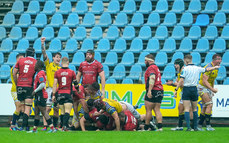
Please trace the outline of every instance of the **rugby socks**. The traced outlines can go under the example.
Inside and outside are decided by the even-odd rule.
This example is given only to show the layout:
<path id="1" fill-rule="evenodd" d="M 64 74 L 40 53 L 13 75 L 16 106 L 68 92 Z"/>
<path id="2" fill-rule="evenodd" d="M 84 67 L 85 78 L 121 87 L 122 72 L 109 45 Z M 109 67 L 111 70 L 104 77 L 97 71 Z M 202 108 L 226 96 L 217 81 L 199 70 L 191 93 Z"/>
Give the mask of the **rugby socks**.
<path id="1" fill-rule="evenodd" d="M 192 119 L 190 119 L 190 125 L 193 130 L 194 128 L 194 120 Z"/>
<path id="2" fill-rule="evenodd" d="M 162 123 L 158 123 L 158 129 L 161 129 L 162 127 Z"/>
<path id="3" fill-rule="evenodd" d="M 46 119 L 48 125 L 51 125 L 52 123 L 52 121 L 50 117 L 47 121 Z M 48 127 L 48 126 L 47 125 L 47 127 Z"/>
<path id="4" fill-rule="evenodd" d="M 205 119 L 205 114 L 201 113 L 199 119 L 199 123 L 198 124 L 202 126 Z"/>
<path id="5" fill-rule="evenodd" d="M 179 117 L 178 123 L 178 127 L 183 127 L 184 114 L 180 114 Z"/>
<path id="6" fill-rule="evenodd" d="M 37 119 L 34 119 L 34 126 L 37 126 L 35 127 L 39 126 L 39 121 L 41 120 Z"/>
<path id="7" fill-rule="evenodd" d="M 190 129 L 190 117 L 189 112 L 185 112 L 185 117 L 187 128 Z"/>
<path id="8" fill-rule="evenodd" d="M 29 116 L 26 114 L 23 115 L 23 120 L 22 127 L 27 127 L 28 125 L 28 120 Z"/>
<path id="9" fill-rule="evenodd" d="M 65 114 L 63 118 L 63 126 L 67 126 L 66 127 L 68 126 L 68 122 L 70 117 L 70 114 L 69 113 L 65 113 Z"/>
<path id="10" fill-rule="evenodd" d="M 194 111 L 193 114 L 193 127 L 194 125 L 193 129 L 197 129 L 198 119 L 198 115 L 197 111 Z"/>
<path id="11" fill-rule="evenodd" d="M 206 125 L 210 125 L 211 114 L 209 114 L 205 113 L 206 123 Z"/>
<path id="12" fill-rule="evenodd" d="M 144 130 L 148 130 L 150 126 L 150 125 L 145 124 L 144 129 Z"/>
<path id="13" fill-rule="evenodd" d="M 15 111 L 13 115 L 12 124 L 13 125 L 17 124 L 16 123 L 17 120 L 18 122 L 19 117 L 19 113 Z"/>
<path id="14" fill-rule="evenodd" d="M 64 115 L 60 115 L 60 125 L 62 128 L 64 124 L 63 123 L 64 119 L 63 121 L 64 117 Z"/>
<path id="15" fill-rule="evenodd" d="M 53 123 L 54 127 L 57 127 L 58 121 L 58 117 L 53 116 Z"/>

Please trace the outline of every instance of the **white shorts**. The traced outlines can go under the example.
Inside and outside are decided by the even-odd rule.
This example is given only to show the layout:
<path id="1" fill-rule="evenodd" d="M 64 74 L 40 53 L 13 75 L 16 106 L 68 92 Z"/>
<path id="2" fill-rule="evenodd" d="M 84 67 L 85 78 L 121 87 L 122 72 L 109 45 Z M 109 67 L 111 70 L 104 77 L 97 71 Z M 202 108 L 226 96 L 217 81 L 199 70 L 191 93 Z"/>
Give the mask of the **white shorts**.
<path id="1" fill-rule="evenodd" d="M 180 98 L 180 102 L 178 103 L 183 104 L 182 95 L 182 90 L 179 94 Z"/>
<path id="2" fill-rule="evenodd" d="M 138 112 L 132 105 L 128 103 L 123 101 L 118 101 L 121 103 L 126 105 L 128 110 L 133 114 L 136 119 L 140 119 L 141 117 L 141 116 Z"/>
<path id="3" fill-rule="evenodd" d="M 47 87 L 49 88 L 46 88 L 46 90 L 48 94 L 47 103 L 46 101 L 46 106 L 47 106 L 51 107 L 52 105 L 52 94 L 51 96 L 52 92 L 52 88 L 51 87 Z"/>
<path id="4" fill-rule="evenodd" d="M 207 93 L 212 100 L 213 92 L 209 89 L 208 89 L 205 87 L 199 84 L 197 88 L 198 90 L 199 95 L 201 98 L 203 94 Z"/>
<path id="5" fill-rule="evenodd" d="M 14 101 L 15 102 L 19 102 L 18 98 L 17 97 L 17 92 L 11 92 L 11 95 Z"/>

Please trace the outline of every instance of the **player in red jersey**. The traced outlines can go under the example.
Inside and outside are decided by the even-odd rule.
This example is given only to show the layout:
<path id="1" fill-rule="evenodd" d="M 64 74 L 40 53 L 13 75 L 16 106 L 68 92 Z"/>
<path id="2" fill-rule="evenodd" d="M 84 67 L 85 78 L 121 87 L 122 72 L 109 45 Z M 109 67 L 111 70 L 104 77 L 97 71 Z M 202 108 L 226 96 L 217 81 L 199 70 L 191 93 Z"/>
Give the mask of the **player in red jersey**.
<path id="1" fill-rule="evenodd" d="M 94 51 L 92 50 L 88 50 L 86 54 L 86 61 L 82 62 L 79 67 L 79 70 L 77 74 L 77 80 L 79 83 L 81 76 L 83 77 L 82 81 L 82 85 L 89 84 L 91 84 L 98 81 L 98 75 L 99 75 L 101 79 L 102 91 L 103 97 L 105 97 L 105 77 L 102 64 L 96 60 L 94 58 Z"/>
<path id="2" fill-rule="evenodd" d="M 163 97 L 163 88 L 161 80 L 161 74 L 158 67 L 155 65 L 154 56 L 151 54 L 149 54 L 145 56 L 145 62 L 147 69 L 145 73 L 145 84 L 146 92 L 145 99 L 146 117 L 144 129 L 147 130 L 149 129 L 150 125 L 150 121 L 152 117 L 152 109 L 155 113 L 158 125 L 158 130 L 161 131 L 162 131 L 162 115 L 160 111 L 160 108 Z"/>
<path id="3" fill-rule="evenodd" d="M 63 57 L 65 58 L 62 58 L 62 68 L 55 72 L 54 78 L 53 91 L 53 101 L 57 100 L 58 103 L 61 110 L 61 114 L 64 115 L 63 118 L 63 131 L 67 131 L 67 128 L 71 110 L 73 105 L 73 101 L 71 96 L 72 90 L 72 84 L 73 82 L 75 86 L 78 86 L 78 84 L 76 80 L 76 75 L 74 71 L 68 68 L 69 64 L 69 61 L 67 57 Z M 58 94 L 56 95 L 57 89 L 57 84 L 59 85 L 58 90 Z M 56 98 L 55 95 L 57 96 Z"/>
<path id="4" fill-rule="evenodd" d="M 114 118 L 109 114 L 106 112 L 105 112 L 101 115 L 100 115 L 96 123 L 96 127 L 97 126 L 99 130 L 107 130 L 111 131 L 109 130 L 114 130 L 116 129 L 115 122 Z"/>
<path id="5" fill-rule="evenodd" d="M 123 124 L 122 130 L 129 131 L 136 131 L 138 124 L 137 120 L 132 113 L 128 110 L 125 111 L 120 113 L 119 115 L 120 119 L 120 123 Z"/>
<path id="6" fill-rule="evenodd" d="M 26 56 L 25 58 L 21 58 L 16 64 L 13 73 L 13 78 L 17 87 L 17 91 L 18 99 L 22 105 L 23 103 L 24 105 L 22 108 L 22 110 L 24 110 L 23 121 L 22 128 L 19 130 L 24 130 L 26 126 L 27 128 L 28 126 L 28 119 L 30 114 L 30 110 L 33 102 L 33 98 L 32 94 L 33 90 L 33 80 L 35 72 L 35 65 L 37 61 L 34 58 L 35 49 L 31 48 L 31 47 L 26 50 Z M 19 73 L 19 75 L 17 78 L 17 73 Z"/>

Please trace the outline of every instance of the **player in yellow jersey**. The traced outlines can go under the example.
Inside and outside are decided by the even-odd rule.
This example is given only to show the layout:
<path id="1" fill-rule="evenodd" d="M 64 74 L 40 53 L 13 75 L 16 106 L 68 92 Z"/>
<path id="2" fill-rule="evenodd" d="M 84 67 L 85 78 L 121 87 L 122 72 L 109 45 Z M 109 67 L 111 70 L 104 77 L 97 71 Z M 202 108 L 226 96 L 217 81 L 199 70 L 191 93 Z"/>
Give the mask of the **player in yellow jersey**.
<path id="1" fill-rule="evenodd" d="M 10 129 L 11 130 L 15 131 L 18 130 L 16 126 L 15 128 L 16 122 L 17 121 L 18 121 L 20 117 L 20 114 L 24 114 L 23 113 L 20 102 L 19 101 L 17 97 L 16 85 L 14 80 L 13 78 L 13 74 L 14 66 L 13 66 L 10 71 L 11 79 L 12 82 L 11 93 L 13 99 L 16 107 L 16 109 L 13 115 L 12 123 Z M 24 56 L 22 54 L 18 54 L 16 57 L 16 63 L 20 58 L 24 58 Z"/>
<path id="2" fill-rule="evenodd" d="M 210 131 L 214 131 L 215 129 L 211 127 L 210 122 L 211 115 L 213 103 L 212 100 L 213 95 L 219 91 L 215 88 L 214 87 L 214 82 L 218 74 L 218 69 L 214 69 L 216 70 L 206 72 L 201 74 L 199 83 L 198 87 L 198 91 L 200 96 L 202 100 L 203 107 L 201 111 L 200 118 L 198 125 L 198 128 L 203 131 L 202 126 L 204 121 L 206 118 L 206 130 Z M 206 65 L 205 68 L 219 66 L 222 60 L 221 56 L 218 54 L 214 54 L 212 58 L 212 62 Z"/>
<path id="3" fill-rule="evenodd" d="M 42 47 L 42 51 L 44 63 L 46 67 L 47 82 L 46 83 L 46 90 L 48 94 L 48 97 L 46 105 L 46 109 L 48 113 L 51 111 L 52 101 L 52 91 L 54 80 L 54 75 L 57 70 L 61 68 L 60 63 L 61 58 L 61 54 L 59 53 L 57 53 L 53 54 L 53 62 L 51 62 L 46 53 L 46 49 L 44 45 L 45 41 L 45 37 L 42 37 L 41 40 Z M 58 121 L 59 115 L 59 108 L 58 108 L 56 103 L 54 103 L 54 107 L 53 108 L 54 112 L 53 117 L 53 124 L 56 129 Z M 47 123 L 43 117 L 44 124 L 45 128 L 44 126 L 43 130 L 47 130 Z M 62 116 L 61 119 L 63 118 Z"/>

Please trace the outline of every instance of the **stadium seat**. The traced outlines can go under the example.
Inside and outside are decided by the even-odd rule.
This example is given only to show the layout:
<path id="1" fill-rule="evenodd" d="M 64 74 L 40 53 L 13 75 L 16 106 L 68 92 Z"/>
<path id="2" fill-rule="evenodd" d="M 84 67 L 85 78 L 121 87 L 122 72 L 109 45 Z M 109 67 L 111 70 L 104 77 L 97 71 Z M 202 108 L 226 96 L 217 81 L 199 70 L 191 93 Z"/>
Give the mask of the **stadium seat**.
<path id="1" fill-rule="evenodd" d="M 92 5 L 91 11 L 89 11 L 95 14 L 99 14 L 103 13 L 104 9 L 103 2 L 101 1 L 94 1 Z"/>
<path id="2" fill-rule="evenodd" d="M 127 50 L 127 52 L 140 53 L 143 49 L 143 44 L 142 39 L 138 38 L 134 38 L 131 42 L 130 49 Z"/>
<path id="3" fill-rule="evenodd" d="M 56 13 L 52 16 L 50 24 L 46 25 L 52 27 L 57 28 L 63 25 L 64 21 L 63 23 L 63 18 L 62 14 Z"/>
<path id="4" fill-rule="evenodd" d="M 136 10 L 136 5 L 135 0 L 126 0 L 124 6 L 123 5 L 123 10 L 120 12 L 123 12 L 127 14 L 133 14 Z"/>
<path id="5" fill-rule="evenodd" d="M 206 3 L 205 7 L 203 11 L 201 11 L 201 13 L 214 14 L 218 9 L 218 5 L 216 0 L 208 0 Z"/>
<path id="6" fill-rule="evenodd" d="M 219 10 L 219 12 L 228 13 L 229 13 L 229 9 L 228 4 L 229 6 L 229 0 L 224 0 L 223 4 L 222 5 L 221 10 Z"/>
<path id="7" fill-rule="evenodd" d="M 92 39 L 86 38 L 88 39 L 84 39 L 82 43 L 81 48 L 81 49 L 77 51 L 82 52 L 86 53 L 88 51 L 86 50 L 93 49 L 94 49 L 94 44 Z"/>
<path id="8" fill-rule="evenodd" d="M 185 9 L 185 5 L 183 0 L 178 0 L 174 1 L 172 8 L 173 9 L 169 11 L 171 12 L 178 13 L 179 14 L 183 13 Z"/>
<path id="9" fill-rule="evenodd" d="M 168 30 L 166 26 L 158 26 L 156 30 L 156 32 L 154 38 L 157 38 L 159 40 L 165 40 L 168 36 Z"/>
<path id="10" fill-rule="evenodd" d="M 11 52 L 8 57 L 7 62 L 4 64 L 11 66 L 15 65 L 16 63 L 16 57 L 18 53 L 19 52 Z"/>
<path id="11" fill-rule="evenodd" d="M 144 14 L 149 14 L 152 10 L 152 4 L 150 0 L 142 0 L 140 6 L 139 10 L 137 12 Z"/>
<path id="12" fill-rule="evenodd" d="M 39 38 L 40 39 L 36 39 L 33 44 L 33 48 L 35 49 L 35 53 L 40 53 L 38 54 L 42 53 L 41 44 L 41 39 Z"/>
<path id="13" fill-rule="evenodd" d="M 26 39 L 23 39 L 19 40 L 19 41 L 15 50 L 12 51 L 20 53 L 25 53 L 27 48 L 29 48 L 29 41 Z"/>
<path id="14" fill-rule="evenodd" d="M 223 54 L 222 59 L 221 65 L 224 66 L 229 67 L 229 57 L 228 59 L 229 55 L 229 51 L 227 51 Z"/>
<path id="15" fill-rule="evenodd" d="M 38 29 L 35 27 L 30 27 L 27 29 L 26 36 L 24 38 L 30 41 L 33 41 L 38 38 Z"/>
<path id="16" fill-rule="evenodd" d="M 4 55 L 1 51 L 0 54 L 0 65 L 4 64 Z"/>
<path id="17" fill-rule="evenodd" d="M 88 6 L 86 1 L 85 0 L 81 0 L 79 1 L 78 1 L 74 12 L 78 13 L 79 14 L 83 14 L 87 13 L 88 9 Z"/>
<path id="18" fill-rule="evenodd" d="M 146 23 L 147 24 L 143 24 L 146 26 L 155 27 L 159 25 L 160 23 L 160 15 L 157 13 L 151 13 L 148 17 L 148 19 Z"/>
<path id="19" fill-rule="evenodd" d="M 105 74 L 105 79 L 107 79 L 110 75 L 109 67 L 107 65 L 103 65 L 103 69 Z"/>
<path id="20" fill-rule="evenodd" d="M 188 38 L 190 38 L 192 40 L 198 40 L 201 36 L 201 28 L 198 26 L 192 26 L 189 31 Z"/>
<path id="21" fill-rule="evenodd" d="M 156 5 L 156 9 L 152 12 L 156 12 L 160 14 L 165 14 L 168 10 L 168 4 L 167 0 L 159 0 Z"/>
<path id="22" fill-rule="evenodd" d="M 38 28 L 44 28 L 47 24 L 47 18 L 46 14 L 38 14 L 35 19 L 35 20 L 34 24 L 30 25 Z"/>
<path id="23" fill-rule="evenodd" d="M 24 12 L 25 14 L 36 15 L 40 12 L 40 5 L 38 1 L 30 1 L 26 12 Z"/>
<path id="24" fill-rule="evenodd" d="M 122 65 L 129 67 L 133 65 L 134 63 L 134 54 L 131 52 L 125 52 L 122 57 L 122 59 L 120 63 Z"/>
<path id="25" fill-rule="evenodd" d="M 192 25 L 199 26 L 205 26 L 209 25 L 209 16 L 206 14 L 199 14 L 196 19 L 196 22 Z"/>
<path id="26" fill-rule="evenodd" d="M 216 39 L 213 45 L 213 48 L 209 51 L 219 53 L 224 53 L 226 49 L 226 43 L 224 39 L 220 38 Z"/>
<path id="27" fill-rule="evenodd" d="M 208 26 L 206 30 L 205 34 L 203 38 L 205 38 L 209 40 L 215 40 L 218 36 L 218 31 L 216 26 Z"/>
<path id="28" fill-rule="evenodd" d="M 176 71 L 174 65 L 167 65 L 164 69 L 161 79 L 162 78 L 166 80 L 171 80 L 175 79 Z"/>
<path id="29" fill-rule="evenodd" d="M 229 77 L 226 77 L 223 83 L 223 85 L 229 85 Z"/>
<path id="30" fill-rule="evenodd" d="M 179 51 L 185 53 L 190 53 L 192 50 L 192 40 L 189 38 L 184 38 L 181 42 L 179 49 L 176 51 Z"/>
<path id="31" fill-rule="evenodd" d="M 62 1 L 58 11 L 55 13 L 58 13 L 64 15 L 69 15 L 67 14 L 71 13 L 72 9 L 71 2 L 69 1 L 63 1 L 63 3 Z"/>
<path id="32" fill-rule="evenodd" d="M 227 76 L 226 68 L 224 66 L 220 66 L 219 70 L 218 71 L 218 77 L 217 75 L 216 80 L 224 80 Z"/>
<path id="33" fill-rule="evenodd" d="M 160 47 L 159 40 L 155 38 L 152 38 L 148 41 L 146 49 L 142 50 L 145 52 L 156 53 L 159 51 Z"/>
<path id="34" fill-rule="evenodd" d="M 123 53 L 126 51 L 126 40 L 122 38 L 120 38 L 116 40 L 114 46 L 115 47 L 111 50 L 112 52 Z"/>
<path id="35" fill-rule="evenodd" d="M 167 52 L 163 52 L 159 51 L 156 56 L 155 59 L 155 64 L 160 67 L 162 67 L 166 65 L 168 61 L 168 57 L 166 53 Z"/>
<path id="36" fill-rule="evenodd" d="M 66 41 L 71 37 L 71 33 L 69 28 L 64 26 L 60 28 L 58 32 L 57 38 L 61 40 L 62 41 Z"/>
<path id="37" fill-rule="evenodd" d="M 229 40 L 229 31 L 228 33 L 229 29 L 229 25 L 226 26 L 225 25 L 221 33 L 221 37 L 219 38 L 222 38 L 226 40 Z"/>
<path id="38" fill-rule="evenodd" d="M 95 57 L 95 60 L 99 61 L 101 64 L 102 60 L 101 53 L 96 51 L 95 54 L 94 59 Z"/>
<path id="39" fill-rule="evenodd" d="M 0 41 L 1 41 L 6 38 L 6 29 L 4 27 L 0 27 Z"/>
<path id="40" fill-rule="evenodd" d="M 118 30 L 117 26 L 113 26 L 113 25 L 109 27 L 107 31 L 106 37 L 104 38 L 107 38 L 109 40 L 117 40 L 115 39 L 119 38 L 119 28 Z"/>
<path id="41" fill-rule="evenodd" d="M 193 52 L 206 53 L 209 51 L 209 41 L 207 39 L 203 38 L 202 38 L 198 40 L 197 45 L 195 50 L 193 50 Z"/>
<path id="42" fill-rule="evenodd" d="M 176 40 L 182 40 L 183 39 L 185 35 L 185 31 L 183 26 L 175 26 L 172 32 L 172 34 L 171 38 L 175 39 Z"/>
<path id="43" fill-rule="evenodd" d="M 112 21 L 112 19 L 110 13 L 106 12 L 104 12 L 101 16 L 98 24 L 95 25 L 102 27 L 107 27 L 111 25 Z"/>
<path id="44" fill-rule="evenodd" d="M 131 20 L 130 24 L 128 24 L 129 26 L 140 27 L 143 25 L 144 21 L 144 17 L 142 13 L 134 13 L 134 14 Z"/>
<path id="45" fill-rule="evenodd" d="M 133 40 L 131 39 L 135 38 L 135 28 L 132 26 L 126 26 L 123 31 L 123 33 L 121 37 L 122 38 L 126 40 Z"/>
<path id="46" fill-rule="evenodd" d="M 95 41 L 97 41 L 101 39 L 103 35 L 103 32 L 101 27 L 100 26 L 96 26 L 91 29 L 90 37 L 89 38 Z"/>
<path id="47" fill-rule="evenodd" d="M 5 15 L 3 19 L 3 21 L 1 25 L 1 26 L 5 27 L 10 28 L 15 25 L 15 18 L 14 14 L 11 14 L 9 13 Z"/>
<path id="48" fill-rule="evenodd" d="M 83 52 L 76 52 L 73 57 L 72 62 L 70 64 L 75 66 L 79 66 L 81 62 L 85 61 L 85 56 Z"/>
<path id="49" fill-rule="evenodd" d="M 170 63 L 170 64 L 174 64 L 175 60 L 179 58 L 182 59 L 184 59 L 184 55 L 183 52 L 175 52 L 172 57 L 172 59 Z"/>
<path id="50" fill-rule="evenodd" d="M 66 43 L 66 45 L 64 49 L 65 50 L 61 50 L 67 52 L 68 53 L 72 53 L 72 54 L 76 52 L 78 47 L 78 43 L 77 40 L 76 40 L 72 38 L 70 39 L 68 39 Z"/>
<path id="51" fill-rule="evenodd" d="M 166 84 L 166 80 L 162 78 L 161 79 L 162 84 Z"/>
<path id="52" fill-rule="evenodd" d="M 163 23 L 161 23 L 161 25 L 169 27 L 173 27 L 176 23 L 177 22 L 176 15 L 176 14 L 172 12 L 167 12 L 169 13 L 166 13 Z"/>
<path id="53" fill-rule="evenodd" d="M 118 65 L 114 67 L 116 68 L 114 68 L 112 76 L 109 77 L 117 80 L 122 80 L 126 75 L 126 73 L 125 66 L 120 64 Z"/>
<path id="54" fill-rule="evenodd" d="M 128 22 L 126 13 L 120 12 L 122 13 L 118 13 L 117 16 L 113 25 L 119 27 L 125 27 L 123 26 L 127 25 Z"/>
<path id="55" fill-rule="evenodd" d="M 182 14 L 181 19 L 179 23 L 176 25 L 187 27 L 191 26 L 193 23 L 193 15 L 191 13 L 187 12 L 186 12 Z"/>
<path id="56" fill-rule="evenodd" d="M 142 72 L 142 68 L 141 65 L 136 64 L 132 66 L 130 70 L 130 74 L 125 78 L 129 78 L 133 80 L 136 80 L 141 78 L 143 74 Z"/>
<path id="57" fill-rule="evenodd" d="M 11 11 L 7 12 L 10 14 L 20 15 L 21 14 L 24 12 L 24 5 L 22 1 L 15 1 L 13 4 Z"/>
<path id="58" fill-rule="evenodd" d="M 224 26 L 226 23 L 226 17 L 225 13 L 221 12 L 217 12 L 214 17 L 213 22 L 209 25 L 220 27 Z"/>
<path id="59" fill-rule="evenodd" d="M 116 52 L 108 52 L 107 54 L 104 62 L 103 65 L 111 66 L 115 66 L 118 62 L 118 56 Z"/>
<path id="60" fill-rule="evenodd" d="M 43 11 L 40 12 L 41 14 L 52 15 L 56 12 L 56 6 L 54 1 L 46 1 L 44 5 Z"/>
<path id="61" fill-rule="evenodd" d="M 173 38 L 169 38 L 165 40 L 164 44 L 163 49 L 160 50 L 160 51 L 168 53 L 172 53 L 175 52 L 176 48 L 176 42 Z"/>
<path id="62" fill-rule="evenodd" d="M 69 58 L 69 56 L 67 52 L 63 51 L 61 51 L 60 54 L 61 54 L 61 58 L 65 57 Z"/>
<path id="63" fill-rule="evenodd" d="M 69 69 L 73 70 L 76 74 L 77 73 L 76 68 L 75 66 L 70 64 L 69 67 Z"/>
<path id="64" fill-rule="evenodd" d="M 79 24 L 79 17 L 77 13 L 70 13 L 68 16 L 67 21 L 66 19 L 65 26 L 66 26 L 70 28 L 76 28 Z"/>
<path id="65" fill-rule="evenodd" d="M 111 14 L 117 14 L 120 10 L 120 4 L 118 0 L 112 0 L 111 2 L 110 0 L 107 10 L 107 12 Z"/>
<path id="66" fill-rule="evenodd" d="M 50 62 L 52 62 L 53 59 L 52 54 L 51 52 L 47 51 L 46 52 L 46 53 L 48 57 Z M 40 58 L 41 61 L 43 61 L 43 53 Z"/>
<path id="67" fill-rule="evenodd" d="M 9 38 L 13 41 L 17 41 L 21 39 L 22 37 L 22 29 L 19 27 L 13 27 L 10 32 Z"/>
<path id="68" fill-rule="evenodd" d="M 188 8 L 189 9 L 185 12 L 189 12 L 195 14 L 199 13 L 201 9 L 201 4 L 200 0 L 193 0 L 191 1 L 190 2 Z"/>
<path id="69" fill-rule="evenodd" d="M 198 66 L 200 65 L 201 61 L 201 57 L 199 52 L 193 52 L 191 53 L 193 65 L 194 64 Z"/>
<path id="70" fill-rule="evenodd" d="M 54 38 L 51 42 L 47 51 L 52 53 L 56 53 L 61 51 L 62 47 L 61 41 L 57 38 Z"/>
<path id="71" fill-rule="evenodd" d="M 13 43 L 11 39 L 9 38 L 4 39 L 1 43 L 1 45 L 0 52 L 7 53 L 11 52 L 13 49 Z"/>
<path id="72" fill-rule="evenodd" d="M 45 37 L 46 39 L 46 41 L 51 41 L 54 37 L 54 31 L 53 27 L 45 27 L 42 32 L 42 36 L 40 37 Z"/>
<path id="73" fill-rule="evenodd" d="M 141 65 L 143 67 L 145 67 L 145 56 L 149 54 L 149 52 L 143 52 L 145 51 L 141 52 L 139 56 L 138 61 L 136 64 Z"/>
<path id="74" fill-rule="evenodd" d="M 86 37 L 86 33 L 87 35 L 86 30 L 86 28 L 82 26 L 78 26 L 75 31 L 73 37 L 74 39 L 79 40 L 84 40 Z"/>
<path id="75" fill-rule="evenodd" d="M 152 36 L 151 28 L 148 26 L 145 26 L 141 27 L 141 28 L 139 32 L 138 38 L 142 39 L 143 40 L 149 40 Z"/>
<path id="76" fill-rule="evenodd" d="M 104 38 L 105 39 L 100 39 L 98 43 L 97 49 L 94 51 L 102 53 L 107 53 L 110 49 L 110 41 L 109 40 Z"/>
<path id="77" fill-rule="evenodd" d="M 0 79 L 6 79 L 10 78 L 10 66 L 8 65 L 1 65 L 0 70 Z"/>
<path id="78" fill-rule="evenodd" d="M 14 26 L 25 28 L 29 27 L 29 26 L 31 23 L 31 16 L 28 14 L 22 14 L 20 17 L 18 24 L 17 24 Z"/>
<path id="79" fill-rule="evenodd" d="M 133 84 L 134 83 L 132 79 L 128 78 L 126 78 L 122 80 L 122 84 Z"/>
<path id="80" fill-rule="evenodd" d="M 93 13 L 86 13 L 83 19 L 83 21 L 81 25 L 81 26 L 88 27 L 93 27 L 95 23 L 95 17 Z"/>
<path id="81" fill-rule="evenodd" d="M 106 80 L 106 84 L 116 84 L 117 83 L 115 79 L 111 78 L 109 78 Z"/>
<path id="82" fill-rule="evenodd" d="M 212 56 L 217 53 L 213 52 L 208 52 L 206 56 L 205 55 L 204 63 L 201 63 L 202 68 L 203 67 L 209 63 L 211 63 L 212 59 Z"/>

